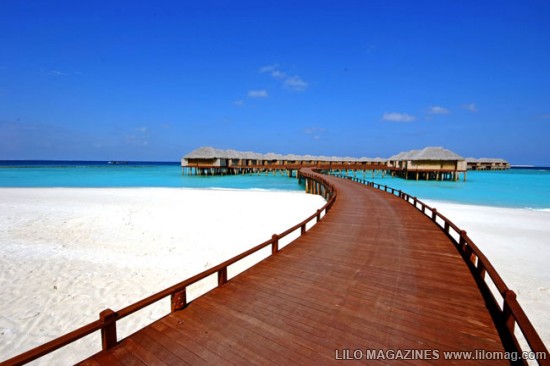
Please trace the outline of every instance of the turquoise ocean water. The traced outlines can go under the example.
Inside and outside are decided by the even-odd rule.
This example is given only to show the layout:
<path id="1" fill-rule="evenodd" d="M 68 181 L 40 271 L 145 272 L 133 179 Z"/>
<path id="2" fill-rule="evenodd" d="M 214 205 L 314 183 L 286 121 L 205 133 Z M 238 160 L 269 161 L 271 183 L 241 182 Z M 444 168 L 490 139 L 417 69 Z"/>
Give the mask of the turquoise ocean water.
<path id="1" fill-rule="evenodd" d="M 182 170 L 179 163 L 130 162 L 126 164 L 117 165 L 104 162 L 89 162 L 69 161 L 65 162 L 53 161 L 30 161 L 26 162 L 16 161 L 0 161 L 0 187 L 82 187 L 86 188 L 97 187 L 141 187 L 208 188 L 253 189 L 280 190 L 303 190 L 296 179 L 290 179 L 283 175 L 264 174 L 256 175 L 224 176 L 196 176 L 182 175 Z"/>
<path id="2" fill-rule="evenodd" d="M 303 190 L 295 178 L 289 178 L 284 175 L 260 174 L 233 176 L 192 176 L 182 175 L 179 163 L 131 163 L 120 165 L 116 165 L 100 162 L 0 161 L 0 187 L 160 187 L 205 188 L 255 189 L 278 190 Z M 467 181 L 450 182 L 418 181 L 405 180 L 377 174 L 373 178 L 370 172 L 365 175 L 366 179 L 402 190 L 421 199 L 431 199 L 470 204 L 550 210 L 550 168 L 526 168 L 504 171 L 482 172 L 472 171 L 468 172 Z M 362 173 L 358 172 L 357 177 L 363 177 Z"/>
<path id="3" fill-rule="evenodd" d="M 437 181 L 424 181 L 406 180 L 389 176 L 383 177 L 377 173 L 373 179 L 371 173 L 365 174 L 365 179 L 401 190 L 421 199 L 428 199 L 468 204 L 504 207 L 539 209 L 550 210 L 550 168 L 514 168 L 506 171 L 468 171 L 465 183 L 462 179 L 456 182 L 448 181 L 443 182 Z M 357 173 L 357 178 L 362 178 L 363 174 Z"/>

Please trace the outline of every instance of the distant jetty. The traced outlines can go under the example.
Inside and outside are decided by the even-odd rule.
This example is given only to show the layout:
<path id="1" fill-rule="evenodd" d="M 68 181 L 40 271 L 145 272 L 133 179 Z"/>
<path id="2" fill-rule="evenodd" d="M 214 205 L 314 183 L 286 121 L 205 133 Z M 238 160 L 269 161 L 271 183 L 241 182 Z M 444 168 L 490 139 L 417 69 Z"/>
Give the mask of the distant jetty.
<path id="1" fill-rule="evenodd" d="M 228 175 L 267 172 L 284 172 L 291 176 L 301 168 L 306 167 L 315 167 L 323 170 L 334 171 L 360 171 L 364 173 L 368 171 L 382 171 L 383 175 L 388 174 L 406 179 L 421 180 L 446 180 L 457 181 L 461 175 L 466 182 L 467 170 L 494 170 L 509 169 L 510 164 L 503 159 L 473 158 L 465 158 L 447 149 L 440 147 L 426 147 L 422 149 L 402 152 L 389 158 L 360 158 L 348 157 L 301 155 L 288 154 L 284 155 L 272 153 L 263 154 L 252 152 L 243 152 L 230 149 L 224 150 L 211 147 L 200 147 L 181 158 L 182 173 L 192 175 Z"/>

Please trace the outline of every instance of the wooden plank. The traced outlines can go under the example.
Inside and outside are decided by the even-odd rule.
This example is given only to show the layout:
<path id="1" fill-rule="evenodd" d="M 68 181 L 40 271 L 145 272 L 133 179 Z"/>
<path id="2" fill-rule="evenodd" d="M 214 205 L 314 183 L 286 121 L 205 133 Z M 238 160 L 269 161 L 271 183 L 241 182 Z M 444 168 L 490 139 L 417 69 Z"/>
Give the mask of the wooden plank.
<path id="1" fill-rule="evenodd" d="M 101 364 L 93 358 L 89 358 L 85 360 L 74 365 L 79 366 L 100 366 Z"/>
<path id="2" fill-rule="evenodd" d="M 129 366 L 142 366 L 147 364 L 143 362 L 130 351 L 127 347 L 126 343 L 122 343 L 110 349 L 108 352 L 112 354 L 121 364 Z"/>
<path id="3" fill-rule="evenodd" d="M 171 338 L 175 340 L 180 347 L 184 347 L 196 355 L 201 361 L 198 363 L 205 364 L 217 364 L 224 363 L 223 352 L 212 351 L 199 342 L 188 332 L 184 331 L 183 324 L 174 323 L 174 322 L 165 321 L 161 323 L 157 323 L 157 330 L 161 331 Z"/>

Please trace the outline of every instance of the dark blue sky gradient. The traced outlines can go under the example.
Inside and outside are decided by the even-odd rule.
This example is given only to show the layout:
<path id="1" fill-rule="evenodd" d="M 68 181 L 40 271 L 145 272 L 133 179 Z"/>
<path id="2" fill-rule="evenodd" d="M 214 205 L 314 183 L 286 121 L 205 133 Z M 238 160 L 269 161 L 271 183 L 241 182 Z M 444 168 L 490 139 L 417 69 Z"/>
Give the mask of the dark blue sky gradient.
<path id="1" fill-rule="evenodd" d="M 503 157 L 516 164 L 550 165 L 550 3 L 543 1 L 205 1 L 190 2 L 156 1 L 24 1 L 2 0 L 0 6 L 0 159 L 178 160 L 185 153 L 204 145 L 250 151 L 305 154 L 386 157 L 398 152 L 430 145 L 447 147 L 464 156 Z"/>

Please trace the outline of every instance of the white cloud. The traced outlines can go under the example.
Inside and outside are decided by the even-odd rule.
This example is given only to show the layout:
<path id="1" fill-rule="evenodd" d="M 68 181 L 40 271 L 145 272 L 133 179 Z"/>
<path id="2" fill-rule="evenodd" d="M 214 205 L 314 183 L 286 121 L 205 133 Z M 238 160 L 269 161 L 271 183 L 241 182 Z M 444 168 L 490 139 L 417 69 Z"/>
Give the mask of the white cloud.
<path id="1" fill-rule="evenodd" d="M 322 133 L 326 130 L 323 128 L 316 127 L 312 127 L 310 128 L 306 128 L 304 131 L 305 134 L 313 134 Z"/>
<path id="2" fill-rule="evenodd" d="M 124 136 L 125 142 L 128 144 L 140 146 L 145 146 L 149 145 L 149 141 L 141 135 L 132 134 L 128 134 Z"/>
<path id="3" fill-rule="evenodd" d="M 308 83 L 306 82 L 298 76 L 294 76 L 290 78 L 287 78 L 284 82 L 285 86 L 291 89 L 298 91 L 302 91 L 306 89 L 308 85 Z"/>
<path id="4" fill-rule="evenodd" d="M 446 108 L 439 106 L 432 106 L 431 108 L 430 106 L 428 113 L 431 114 L 448 114 L 450 111 Z"/>
<path id="5" fill-rule="evenodd" d="M 279 70 L 275 70 L 270 73 L 270 74 L 273 78 L 278 79 L 285 79 L 287 77 L 286 73 L 283 72 Z"/>
<path id="6" fill-rule="evenodd" d="M 266 90 L 250 90 L 248 93 L 248 97 L 253 98 L 264 98 L 268 96 L 268 94 Z"/>
<path id="7" fill-rule="evenodd" d="M 148 128 L 144 126 L 140 127 L 135 128 L 131 131 L 123 136 L 125 143 L 132 145 L 141 146 L 145 146 L 149 145 L 148 135 Z"/>
<path id="8" fill-rule="evenodd" d="M 306 128 L 304 131 L 305 134 L 310 136 L 315 140 L 319 140 L 321 139 L 321 135 L 325 132 L 325 129 L 323 128 L 316 127 L 312 127 L 310 128 Z"/>
<path id="9" fill-rule="evenodd" d="M 281 70 L 279 64 L 274 64 L 270 65 L 264 66 L 259 69 L 260 73 L 266 74 L 267 73 L 273 78 L 282 82 L 283 86 L 289 89 L 296 91 L 303 91 L 308 87 L 308 83 L 301 78 L 301 77 L 297 75 L 293 76 L 288 76 L 288 73 Z"/>
<path id="10" fill-rule="evenodd" d="M 478 109 L 475 103 L 469 103 L 471 104 L 466 104 L 462 106 L 462 108 L 471 112 L 477 112 L 478 110 Z"/>
<path id="11" fill-rule="evenodd" d="M 259 69 L 260 73 L 271 73 L 279 69 L 279 65 L 277 64 L 272 64 L 274 65 L 270 65 L 264 66 Z"/>
<path id="12" fill-rule="evenodd" d="M 48 75 L 61 76 L 67 76 L 70 74 L 56 70 L 51 70 L 47 72 Z"/>
<path id="13" fill-rule="evenodd" d="M 241 107 L 245 105 L 244 101 L 242 100 L 236 100 L 235 102 L 234 100 L 234 105 L 238 107 Z"/>
<path id="14" fill-rule="evenodd" d="M 382 119 L 385 121 L 396 122 L 410 122 L 415 120 L 416 118 L 415 116 L 404 113 L 390 112 L 385 112 L 383 115 Z"/>

